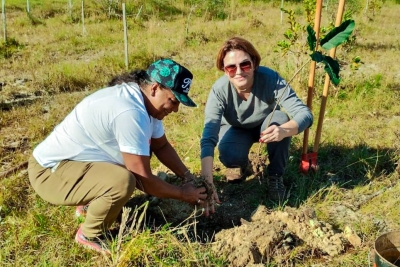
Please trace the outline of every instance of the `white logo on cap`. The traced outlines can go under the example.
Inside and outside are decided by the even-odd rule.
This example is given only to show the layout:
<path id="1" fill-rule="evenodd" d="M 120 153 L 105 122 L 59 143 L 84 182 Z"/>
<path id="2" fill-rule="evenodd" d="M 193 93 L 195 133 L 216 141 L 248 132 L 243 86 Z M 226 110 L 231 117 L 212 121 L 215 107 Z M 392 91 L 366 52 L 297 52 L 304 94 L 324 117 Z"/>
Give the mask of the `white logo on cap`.
<path id="1" fill-rule="evenodd" d="M 187 94 L 188 93 L 190 89 L 191 80 L 190 78 L 186 78 L 183 80 L 182 89 L 183 87 L 183 92 Z"/>

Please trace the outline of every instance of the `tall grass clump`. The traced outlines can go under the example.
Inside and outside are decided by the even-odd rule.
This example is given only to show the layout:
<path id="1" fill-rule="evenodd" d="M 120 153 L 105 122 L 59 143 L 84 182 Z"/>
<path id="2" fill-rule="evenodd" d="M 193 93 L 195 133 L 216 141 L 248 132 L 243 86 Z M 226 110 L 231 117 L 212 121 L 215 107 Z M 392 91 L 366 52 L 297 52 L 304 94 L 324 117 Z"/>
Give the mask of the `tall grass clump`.
<path id="1" fill-rule="evenodd" d="M 24 47 L 24 45 L 13 38 L 8 38 L 7 41 L 1 43 L 0 46 L 0 58 L 2 58 L 6 59 L 11 57 L 15 54 L 22 50 Z"/>

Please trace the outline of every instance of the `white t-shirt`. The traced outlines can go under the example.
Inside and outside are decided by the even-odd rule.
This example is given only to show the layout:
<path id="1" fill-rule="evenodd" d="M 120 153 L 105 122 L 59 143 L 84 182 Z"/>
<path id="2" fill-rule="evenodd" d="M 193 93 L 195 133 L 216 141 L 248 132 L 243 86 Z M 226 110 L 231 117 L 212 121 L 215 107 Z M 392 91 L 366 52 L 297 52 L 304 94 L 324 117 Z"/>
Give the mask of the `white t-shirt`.
<path id="1" fill-rule="evenodd" d="M 151 138 L 161 138 L 164 134 L 164 129 L 161 121 L 152 117 L 148 114 L 144 104 L 144 100 L 139 87 L 136 83 L 123 84 L 102 89 L 84 98 L 60 124 L 56 126 L 52 133 L 34 149 L 33 155 L 40 165 L 46 168 L 55 166 L 59 162 L 66 159 L 78 161 L 93 162 L 99 161 L 116 163 L 124 165 L 121 152 L 146 156 L 150 156 L 150 144 Z"/>

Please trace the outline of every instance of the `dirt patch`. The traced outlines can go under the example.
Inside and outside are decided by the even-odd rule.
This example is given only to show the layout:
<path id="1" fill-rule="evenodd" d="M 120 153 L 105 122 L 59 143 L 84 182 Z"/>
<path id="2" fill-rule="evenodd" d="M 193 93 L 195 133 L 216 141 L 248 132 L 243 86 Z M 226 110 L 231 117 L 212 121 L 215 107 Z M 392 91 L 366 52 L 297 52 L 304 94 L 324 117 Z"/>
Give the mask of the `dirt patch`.
<path id="1" fill-rule="evenodd" d="M 208 217 L 202 216 L 202 211 L 200 207 L 194 206 L 184 202 L 171 199 L 161 199 L 154 197 L 142 195 L 132 198 L 127 205 L 131 207 L 140 205 L 145 201 L 149 201 L 149 206 L 146 214 L 148 223 L 156 225 L 164 224 L 168 223 L 174 226 L 178 225 L 192 215 L 196 217 L 197 239 L 202 242 L 208 242 L 213 241 L 216 233 L 224 229 L 228 229 L 237 226 L 241 225 L 241 219 L 250 220 L 252 214 L 260 204 L 266 201 L 266 184 L 256 179 L 252 179 L 239 184 L 229 184 L 224 181 L 214 183 L 219 196 L 221 204 L 216 206 L 216 212 Z M 167 181 L 173 183 L 178 183 L 179 178 L 174 176 L 168 175 Z"/>
<path id="2" fill-rule="evenodd" d="M 264 206 L 260 206 L 249 221 L 242 221 L 242 226 L 231 229 L 224 230 L 216 234 L 214 243 L 212 244 L 214 251 L 223 255 L 228 255 L 228 259 L 232 266 L 246 266 L 249 264 L 264 264 L 268 262 L 284 263 L 288 264 L 291 260 L 292 251 L 296 249 L 296 258 L 302 255 L 305 257 L 315 257 L 336 256 L 344 252 L 350 243 L 343 233 L 335 232 L 332 226 L 326 223 L 318 221 L 313 210 L 309 208 L 298 210 L 289 207 L 282 211 L 275 211 L 271 212 Z"/>
<path id="3" fill-rule="evenodd" d="M 308 258 L 326 258 L 333 257 L 346 252 L 350 247 L 359 246 L 361 242 L 360 238 L 349 230 L 345 233 L 338 230 L 329 224 L 318 220 L 313 209 L 309 207 L 295 208 L 287 207 L 282 210 L 271 210 L 266 207 L 271 205 L 267 198 L 267 188 L 266 181 L 262 177 L 252 176 L 242 183 L 238 184 L 230 184 L 225 181 L 216 182 L 215 185 L 222 204 L 216 206 L 216 212 L 208 217 L 202 216 L 202 210 L 183 202 L 169 199 L 160 199 L 149 196 L 139 196 L 132 199 L 130 205 L 149 200 L 149 205 L 146 215 L 146 222 L 156 227 L 169 223 L 172 227 L 185 223 L 191 223 L 191 237 L 196 241 L 210 244 L 217 255 L 225 255 L 231 266 L 263 266 L 267 263 L 290 264 L 296 261 Z M 159 172 L 159 176 L 171 183 L 178 182 L 178 177 Z M 297 255 L 293 259 L 291 255 Z"/>

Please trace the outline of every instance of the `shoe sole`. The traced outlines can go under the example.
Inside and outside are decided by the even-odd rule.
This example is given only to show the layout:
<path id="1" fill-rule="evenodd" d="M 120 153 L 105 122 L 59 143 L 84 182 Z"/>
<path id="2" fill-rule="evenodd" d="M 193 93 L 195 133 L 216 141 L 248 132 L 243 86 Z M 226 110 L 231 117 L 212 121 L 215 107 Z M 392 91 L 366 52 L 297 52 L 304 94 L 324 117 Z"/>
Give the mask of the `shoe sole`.
<path id="1" fill-rule="evenodd" d="M 111 253 L 108 249 L 104 249 L 98 246 L 101 246 L 97 244 L 93 245 L 92 245 L 90 241 L 84 240 L 81 237 L 80 239 L 80 235 L 84 235 L 81 232 L 81 228 L 79 228 L 77 234 L 76 232 L 75 241 L 76 243 L 84 247 L 84 248 L 92 250 L 106 255 L 111 255 Z"/>

